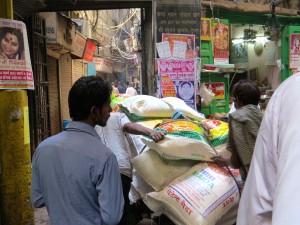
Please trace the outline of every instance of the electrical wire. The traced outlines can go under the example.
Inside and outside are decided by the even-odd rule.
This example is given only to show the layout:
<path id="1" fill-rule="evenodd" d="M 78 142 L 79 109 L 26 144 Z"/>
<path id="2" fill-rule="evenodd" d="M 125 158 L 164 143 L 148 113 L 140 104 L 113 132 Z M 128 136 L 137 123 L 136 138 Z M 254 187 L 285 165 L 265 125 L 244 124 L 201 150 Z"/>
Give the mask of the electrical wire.
<path id="1" fill-rule="evenodd" d="M 101 21 L 104 26 L 110 30 L 115 31 L 119 29 L 121 29 L 119 28 L 123 26 L 129 21 L 130 21 L 133 16 L 135 16 L 136 12 L 137 14 L 138 9 L 135 9 L 134 13 L 122 23 L 115 26 L 111 26 L 105 23 L 105 21 L 102 21 L 101 17 L 100 19 Z"/>

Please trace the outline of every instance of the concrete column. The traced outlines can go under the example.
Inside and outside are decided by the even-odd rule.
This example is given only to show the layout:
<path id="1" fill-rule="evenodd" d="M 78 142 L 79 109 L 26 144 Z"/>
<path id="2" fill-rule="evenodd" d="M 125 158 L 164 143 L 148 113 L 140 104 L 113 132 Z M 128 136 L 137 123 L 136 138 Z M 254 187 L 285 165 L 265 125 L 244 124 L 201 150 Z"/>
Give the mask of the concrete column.
<path id="1" fill-rule="evenodd" d="M 29 202 L 30 192 L 31 166 L 30 139 L 29 126 L 28 104 L 27 91 L 7 91 L 1 90 L 0 93 L 0 217 L 0 225 L 21 225 L 34 224 L 34 217 L 33 208 Z M 13 18 L 13 7 L 12 0 L 0 0 L 0 18 Z"/>

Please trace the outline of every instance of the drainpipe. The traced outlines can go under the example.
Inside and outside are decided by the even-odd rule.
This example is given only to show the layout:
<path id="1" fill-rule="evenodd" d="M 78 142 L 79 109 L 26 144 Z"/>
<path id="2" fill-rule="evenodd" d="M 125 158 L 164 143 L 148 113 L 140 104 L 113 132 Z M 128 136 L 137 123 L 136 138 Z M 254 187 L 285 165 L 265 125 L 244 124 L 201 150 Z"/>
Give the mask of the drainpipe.
<path id="1" fill-rule="evenodd" d="M 27 92 L 23 90 L 14 91 L 2 90 L 0 92 L 0 225 L 23 225 L 34 224 L 34 216 L 33 209 L 29 201 L 30 193 L 31 165 L 30 140 L 29 127 L 28 102 Z M 13 18 L 13 0 L 0 0 L 0 18 Z"/>

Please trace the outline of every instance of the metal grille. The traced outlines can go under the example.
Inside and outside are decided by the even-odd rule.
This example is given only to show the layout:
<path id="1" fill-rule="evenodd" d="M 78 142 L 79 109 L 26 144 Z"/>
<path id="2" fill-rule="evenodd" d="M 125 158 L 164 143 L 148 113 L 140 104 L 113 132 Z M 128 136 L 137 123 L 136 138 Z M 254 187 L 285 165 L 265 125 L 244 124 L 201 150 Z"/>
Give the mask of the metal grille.
<path id="1" fill-rule="evenodd" d="M 49 84 L 47 74 L 47 60 L 46 45 L 45 26 L 45 22 L 43 18 L 37 15 L 31 19 L 30 27 L 31 39 L 31 57 L 32 63 L 35 82 L 35 90 L 30 93 L 29 100 L 30 104 L 31 132 L 31 148 L 33 152 L 38 144 L 45 139 L 50 136 L 50 125 L 49 94 Z"/>
<path id="2" fill-rule="evenodd" d="M 47 6 L 43 3 L 43 0 L 13 0 L 14 18 L 14 19 L 19 20 L 25 20 L 32 16 L 37 12 L 41 10 Z"/>

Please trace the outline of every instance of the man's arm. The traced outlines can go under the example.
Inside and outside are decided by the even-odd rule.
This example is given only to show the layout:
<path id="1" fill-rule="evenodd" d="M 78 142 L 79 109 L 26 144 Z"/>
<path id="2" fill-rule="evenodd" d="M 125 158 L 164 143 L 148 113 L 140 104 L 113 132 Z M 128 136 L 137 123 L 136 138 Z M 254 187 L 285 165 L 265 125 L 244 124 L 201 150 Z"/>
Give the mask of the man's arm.
<path id="1" fill-rule="evenodd" d="M 135 123 L 129 122 L 130 123 L 126 123 L 123 127 L 123 132 L 130 133 L 130 134 L 143 135 L 148 136 L 153 139 L 156 143 L 164 139 L 165 133 L 166 132 L 151 129 Z"/>
<path id="2" fill-rule="evenodd" d="M 99 173 L 103 173 L 102 174 L 98 181 L 96 185 L 96 189 L 98 194 L 98 198 L 102 220 L 103 224 L 108 225 L 117 225 L 120 221 L 123 214 L 124 202 L 123 194 L 122 185 L 120 174 L 117 161 L 115 155 L 111 154 L 106 161 L 103 170 Z"/>
<path id="3" fill-rule="evenodd" d="M 40 181 L 37 168 L 36 161 L 36 154 L 34 154 L 32 164 L 32 170 L 31 187 L 31 192 L 30 199 L 32 203 L 35 208 L 40 208 L 45 206 L 44 200 L 40 186 Z"/>

